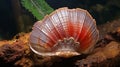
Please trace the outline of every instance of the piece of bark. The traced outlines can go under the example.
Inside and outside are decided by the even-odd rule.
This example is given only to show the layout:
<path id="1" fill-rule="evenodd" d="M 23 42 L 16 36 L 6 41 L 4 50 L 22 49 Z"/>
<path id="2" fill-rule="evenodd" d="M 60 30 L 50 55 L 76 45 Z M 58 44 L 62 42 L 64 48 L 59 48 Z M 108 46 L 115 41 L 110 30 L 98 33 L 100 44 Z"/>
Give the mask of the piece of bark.
<path id="1" fill-rule="evenodd" d="M 2 47 L 1 45 L 0 52 L 0 58 L 5 61 L 8 62 L 14 61 L 16 59 L 21 57 L 24 53 L 24 49 L 23 45 L 22 47 L 23 43 L 22 41 L 18 41 L 13 44 L 14 45 L 4 44 Z"/>
<path id="2" fill-rule="evenodd" d="M 91 67 L 96 63 L 97 64 L 107 60 L 108 59 L 115 58 L 118 54 L 119 56 L 120 50 L 120 43 L 113 41 L 111 42 L 103 48 L 99 48 L 95 49 L 97 50 L 94 54 L 89 55 L 87 58 L 80 60 L 77 61 L 76 64 L 77 65 L 80 67 L 86 67 L 84 66 Z M 100 50 L 98 50 L 98 49 L 99 49 Z M 94 64 L 93 65 L 93 63 L 94 63 Z"/>
<path id="3" fill-rule="evenodd" d="M 16 65 L 18 64 L 14 65 L 17 61 L 22 60 L 23 57 L 29 57 L 30 53 L 29 46 L 28 47 L 28 42 L 29 34 L 25 33 L 27 34 L 22 34 L 18 36 L 20 37 L 16 38 L 15 38 L 12 40 L 6 41 L 8 40 L 0 41 L 0 63 L 3 63 L 1 64 L 0 65 L 0 66 L 4 67 L 5 66 L 8 64 L 8 67 L 10 63 L 10 67 L 12 64 L 12 67 L 14 66 L 18 66 L 20 64 Z"/>

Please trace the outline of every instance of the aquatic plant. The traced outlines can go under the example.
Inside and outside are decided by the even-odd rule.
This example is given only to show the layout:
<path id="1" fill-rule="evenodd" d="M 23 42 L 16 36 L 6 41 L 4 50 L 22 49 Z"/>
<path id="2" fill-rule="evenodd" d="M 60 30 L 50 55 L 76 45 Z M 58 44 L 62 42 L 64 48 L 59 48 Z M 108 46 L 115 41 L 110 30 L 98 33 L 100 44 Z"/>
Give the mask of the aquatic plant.
<path id="1" fill-rule="evenodd" d="M 37 20 L 41 20 L 45 15 L 50 13 L 54 10 L 44 1 L 46 0 L 21 0 L 22 5 L 27 9 L 35 16 Z"/>

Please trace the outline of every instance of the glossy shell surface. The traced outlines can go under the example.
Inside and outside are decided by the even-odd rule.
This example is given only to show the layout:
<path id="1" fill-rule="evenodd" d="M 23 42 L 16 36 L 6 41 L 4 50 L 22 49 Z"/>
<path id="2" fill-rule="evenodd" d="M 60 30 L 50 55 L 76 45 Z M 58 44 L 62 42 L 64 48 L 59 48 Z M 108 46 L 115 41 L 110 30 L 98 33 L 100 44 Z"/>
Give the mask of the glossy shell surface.
<path id="1" fill-rule="evenodd" d="M 30 36 L 30 42 L 29 44 L 32 51 L 40 55 L 45 56 L 61 56 L 66 57 L 77 55 L 79 55 L 83 53 L 87 53 L 91 52 L 91 51 L 94 47 L 94 46 L 98 39 L 99 35 L 99 33 L 96 27 L 96 23 L 95 21 L 87 11 L 83 9 L 78 8 L 74 9 L 69 9 L 65 7 L 64 8 L 60 8 L 56 10 L 49 15 L 45 16 L 44 20 L 38 21 L 34 24 L 33 29 Z"/>

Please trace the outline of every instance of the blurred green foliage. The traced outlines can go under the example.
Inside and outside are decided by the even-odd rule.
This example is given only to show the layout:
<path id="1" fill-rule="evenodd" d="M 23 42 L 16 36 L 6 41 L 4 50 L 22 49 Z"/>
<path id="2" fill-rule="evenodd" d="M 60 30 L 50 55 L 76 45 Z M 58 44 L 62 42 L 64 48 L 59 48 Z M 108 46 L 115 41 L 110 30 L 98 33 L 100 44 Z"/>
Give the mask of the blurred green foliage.
<path id="1" fill-rule="evenodd" d="M 37 19 L 37 20 L 41 20 L 45 15 L 50 13 L 54 10 L 44 1 L 46 0 L 21 0 L 22 5 L 32 13 Z"/>

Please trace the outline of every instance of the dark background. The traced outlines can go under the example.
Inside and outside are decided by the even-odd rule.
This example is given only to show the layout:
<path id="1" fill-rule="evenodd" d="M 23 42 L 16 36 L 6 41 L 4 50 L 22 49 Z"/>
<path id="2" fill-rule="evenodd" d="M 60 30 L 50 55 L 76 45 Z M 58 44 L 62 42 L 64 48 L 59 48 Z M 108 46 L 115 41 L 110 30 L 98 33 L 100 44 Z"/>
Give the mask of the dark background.
<path id="1" fill-rule="evenodd" d="M 17 33 L 16 26 L 14 18 L 14 14 L 12 10 L 11 2 L 10 1 L 12 0 L 0 0 L 0 37 L 3 38 L 8 38 L 6 39 L 10 38 Z"/>

